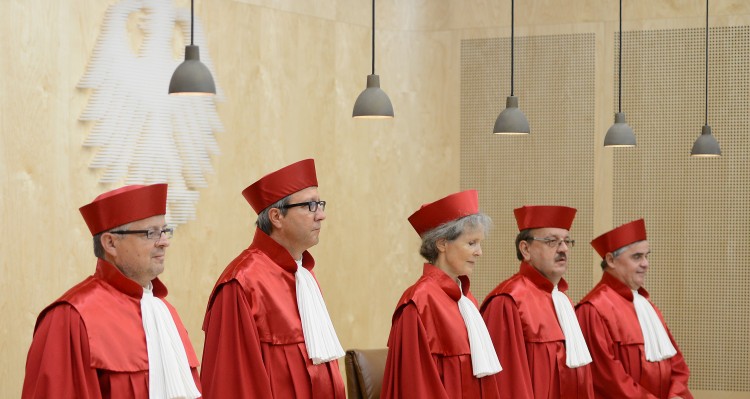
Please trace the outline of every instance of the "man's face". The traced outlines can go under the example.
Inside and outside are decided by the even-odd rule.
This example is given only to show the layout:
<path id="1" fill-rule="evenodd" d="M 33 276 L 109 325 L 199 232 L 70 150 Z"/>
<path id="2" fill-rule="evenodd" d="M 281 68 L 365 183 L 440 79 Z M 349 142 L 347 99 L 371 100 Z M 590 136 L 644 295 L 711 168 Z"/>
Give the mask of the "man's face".
<path id="1" fill-rule="evenodd" d="M 322 222 L 326 217 L 325 211 L 320 207 L 314 212 L 311 212 L 307 206 L 288 207 L 286 215 L 281 217 L 282 228 L 278 230 L 285 238 L 286 242 L 293 246 L 295 251 L 302 252 L 319 243 L 319 235 Z M 312 201 L 320 201 L 320 198 L 317 187 L 309 187 L 291 195 L 289 199 L 290 204 Z"/>
<path id="2" fill-rule="evenodd" d="M 613 259 L 611 254 L 607 254 L 607 262 L 608 266 L 607 270 L 630 288 L 636 290 L 644 285 L 647 271 L 649 267 L 648 257 L 650 252 L 648 241 L 645 240 L 629 245 L 620 255 Z"/>
<path id="3" fill-rule="evenodd" d="M 567 269 L 567 261 L 569 249 L 568 245 L 564 241 L 557 245 L 551 245 L 547 242 L 538 240 L 532 240 L 528 241 L 522 241 L 518 244 L 525 261 L 530 264 L 543 275 L 554 284 L 558 283 L 565 273 Z M 541 228 L 530 231 L 533 238 L 544 240 L 560 240 L 569 238 L 569 230 L 558 228 Z"/>
<path id="4" fill-rule="evenodd" d="M 169 239 L 165 235 L 161 235 L 155 240 L 146 238 L 146 234 L 119 234 L 105 233 L 112 235 L 114 252 L 107 251 L 112 263 L 120 269 L 124 275 L 144 286 L 163 272 L 166 248 L 170 245 Z M 132 222 L 128 225 L 126 230 L 143 230 L 156 229 L 160 230 L 166 227 L 164 214 Z"/>

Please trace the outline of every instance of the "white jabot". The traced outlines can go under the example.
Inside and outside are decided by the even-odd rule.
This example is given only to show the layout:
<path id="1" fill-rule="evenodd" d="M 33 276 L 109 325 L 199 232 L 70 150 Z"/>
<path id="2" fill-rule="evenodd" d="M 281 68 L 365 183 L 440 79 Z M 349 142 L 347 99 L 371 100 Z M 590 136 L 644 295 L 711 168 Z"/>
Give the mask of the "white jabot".
<path id="1" fill-rule="evenodd" d="M 565 294 L 559 291 L 556 284 L 552 292 L 552 297 L 555 310 L 562 330 L 565 337 L 566 353 L 566 365 L 570 368 L 576 368 L 591 363 L 592 359 L 570 300 Z"/>
<path id="2" fill-rule="evenodd" d="M 654 308 L 648 300 L 639 294 L 637 290 L 633 290 L 633 302 L 635 309 L 644 338 L 644 344 L 646 355 L 646 359 L 651 362 L 655 362 L 671 358 L 676 354 L 676 350 L 672 344 L 666 331 Z"/>
<path id="3" fill-rule="evenodd" d="M 458 302 L 459 310 L 465 324 L 468 334 L 471 354 L 473 373 L 475 377 L 480 378 L 500 372 L 502 368 L 495 350 L 485 323 L 478 310 L 472 301 L 462 294 Z M 459 281 L 459 288 L 462 286 Z"/>
<path id="4" fill-rule="evenodd" d="M 202 396 L 195 384 L 183 343 L 169 309 L 159 298 L 153 296 L 152 287 L 145 288 L 140 303 L 144 330 L 146 338 L 149 367 L 149 397 L 153 399 L 169 399 L 186 398 L 193 399 Z"/>
<path id="5" fill-rule="evenodd" d="M 309 271 L 303 267 L 301 261 L 296 261 L 298 268 L 295 274 L 297 303 L 300 316 L 305 343 L 309 357 L 316 365 L 343 357 L 345 353 L 337 337 L 317 282 Z"/>

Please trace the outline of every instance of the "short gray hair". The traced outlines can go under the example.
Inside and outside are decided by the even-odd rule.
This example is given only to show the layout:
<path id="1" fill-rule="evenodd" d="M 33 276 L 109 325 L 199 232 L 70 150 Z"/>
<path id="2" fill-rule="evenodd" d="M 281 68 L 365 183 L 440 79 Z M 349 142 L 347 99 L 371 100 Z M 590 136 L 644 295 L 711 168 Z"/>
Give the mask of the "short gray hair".
<path id="1" fill-rule="evenodd" d="M 631 245 L 636 244 L 634 243 L 636 242 L 632 243 L 617 249 L 611 252 L 614 260 L 615 257 L 616 258 L 628 249 Z M 605 253 L 605 258 L 602 260 L 601 265 L 603 271 L 607 268 L 606 255 Z"/>
<path id="2" fill-rule="evenodd" d="M 127 230 L 130 226 L 131 222 L 123 225 L 115 227 L 99 233 L 93 236 L 93 246 L 94 254 L 96 257 L 104 260 L 105 251 L 101 242 L 101 236 L 105 233 L 113 231 L 123 230 Z"/>
<path id="3" fill-rule="evenodd" d="M 273 226 L 270 220 L 269 213 L 270 209 L 274 208 L 278 208 L 282 215 L 286 215 L 287 211 L 286 205 L 288 205 L 291 194 L 271 204 L 259 213 L 255 225 L 262 231 L 268 235 L 272 233 Z"/>
<path id="4" fill-rule="evenodd" d="M 467 227 L 482 228 L 485 233 L 490 229 L 492 222 L 490 217 L 482 213 L 477 213 L 460 218 L 443 224 L 427 232 L 422 235 L 422 243 L 420 249 L 420 254 L 430 263 L 434 263 L 437 259 L 438 255 L 437 242 L 442 239 L 449 241 L 455 240 L 465 231 Z"/>

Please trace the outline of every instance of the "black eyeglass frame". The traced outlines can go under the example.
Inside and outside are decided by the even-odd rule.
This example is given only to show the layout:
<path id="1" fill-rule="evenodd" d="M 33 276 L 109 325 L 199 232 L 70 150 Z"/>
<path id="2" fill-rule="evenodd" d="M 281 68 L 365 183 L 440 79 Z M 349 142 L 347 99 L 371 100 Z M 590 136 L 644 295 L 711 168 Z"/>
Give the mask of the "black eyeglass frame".
<path id="1" fill-rule="evenodd" d="M 570 248 L 575 246 L 575 239 L 565 238 L 564 239 L 545 237 L 547 238 L 530 237 L 529 240 L 538 241 L 545 243 L 548 247 L 553 248 L 558 248 L 563 242 Z M 552 243 L 557 243 L 555 244 Z"/>
<path id="2" fill-rule="evenodd" d="M 142 230 L 125 230 L 109 231 L 109 233 L 116 234 L 122 234 L 126 235 L 129 234 L 145 234 L 147 239 L 152 240 L 156 240 L 161 239 L 162 235 L 166 235 L 167 238 L 170 239 L 173 237 L 174 229 L 173 227 L 164 227 L 166 228 L 158 229 L 159 233 L 158 237 L 150 237 L 151 234 L 155 234 L 157 231 L 156 229 Z"/>
<path id="3" fill-rule="evenodd" d="M 325 199 L 318 201 L 309 201 L 291 204 L 288 204 L 282 207 L 286 209 L 294 207 L 308 206 L 308 210 L 311 212 L 316 212 L 319 208 L 323 211 L 325 211 L 326 203 Z"/>

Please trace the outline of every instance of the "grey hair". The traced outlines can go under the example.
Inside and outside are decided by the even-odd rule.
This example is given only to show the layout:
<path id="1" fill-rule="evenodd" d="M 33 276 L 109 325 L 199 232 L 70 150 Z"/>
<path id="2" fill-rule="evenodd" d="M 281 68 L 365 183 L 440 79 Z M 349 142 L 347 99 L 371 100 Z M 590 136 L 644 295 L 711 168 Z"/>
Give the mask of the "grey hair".
<path id="1" fill-rule="evenodd" d="M 124 230 L 128 230 L 131 224 L 132 223 L 128 223 L 123 225 L 115 227 L 99 233 L 93 236 L 93 246 L 94 254 L 97 258 L 104 259 L 105 251 L 101 242 L 101 236 L 105 233 L 113 231 Z"/>
<path id="2" fill-rule="evenodd" d="M 255 225 L 262 231 L 268 235 L 272 233 L 273 226 L 270 220 L 269 213 L 270 209 L 275 208 L 279 209 L 282 215 L 286 215 L 287 211 L 286 205 L 288 205 L 291 194 L 271 204 L 259 213 Z"/>
<path id="3" fill-rule="evenodd" d="M 614 260 L 616 258 L 628 249 L 631 245 L 635 244 L 636 243 L 632 243 L 617 249 L 611 252 Z M 605 258 L 602 260 L 601 265 L 602 269 L 604 270 L 607 268 L 606 255 L 605 253 Z"/>
<path id="4" fill-rule="evenodd" d="M 482 228 L 486 234 L 492 225 L 492 221 L 490 217 L 482 213 L 477 213 L 460 218 L 443 224 L 427 232 L 422 235 L 422 243 L 420 249 L 420 254 L 430 263 L 434 263 L 437 259 L 438 255 L 437 242 L 442 239 L 452 241 L 456 239 L 465 231 L 467 227 Z"/>

